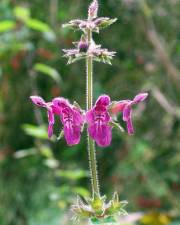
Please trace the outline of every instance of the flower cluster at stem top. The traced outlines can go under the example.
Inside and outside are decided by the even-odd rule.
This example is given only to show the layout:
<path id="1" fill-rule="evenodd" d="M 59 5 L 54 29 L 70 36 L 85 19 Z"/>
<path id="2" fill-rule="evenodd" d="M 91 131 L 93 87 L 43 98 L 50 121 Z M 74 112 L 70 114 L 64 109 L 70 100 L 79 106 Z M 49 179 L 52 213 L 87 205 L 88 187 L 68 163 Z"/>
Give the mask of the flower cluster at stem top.
<path id="1" fill-rule="evenodd" d="M 57 115 L 60 119 L 63 126 L 63 131 L 65 139 L 68 145 L 75 145 L 79 143 L 82 130 L 85 123 L 87 123 L 89 135 L 96 142 L 98 146 L 105 147 L 110 145 L 112 137 L 112 128 L 117 126 L 117 122 L 115 119 L 115 115 L 122 111 L 122 119 L 126 122 L 128 134 L 133 134 L 134 130 L 132 122 L 132 106 L 139 103 L 146 99 L 148 93 L 140 93 L 132 100 L 123 100 L 115 102 L 111 102 L 109 95 L 101 95 L 97 100 L 93 108 L 87 111 L 82 110 L 76 103 L 70 104 L 68 100 L 61 97 L 55 98 L 50 102 L 45 102 L 41 97 L 37 96 L 31 96 L 31 99 L 37 106 L 46 108 L 48 113 L 48 123 L 49 121 L 48 134 L 50 138 L 53 134 L 53 126 L 55 122 L 54 116 Z"/>
<path id="2" fill-rule="evenodd" d="M 97 45 L 92 38 L 89 41 L 87 35 L 88 31 L 99 33 L 100 30 L 105 28 L 114 23 L 117 19 L 111 19 L 107 17 L 97 17 L 98 9 L 98 4 L 97 0 L 94 0 L 90 6 L 88 12 L 88 19 L 86 20 L 77 19 L 69 21 L 68 23 L 63 25 L 63 27 L 68 27 L 74 30 L 81 30 L 83 33 L 79 42 L 74 42 L 75 48 L 71 49 L 64 49 L 64 57 L 68 58 L 68 64 L 70 64 L 79 60 L 86 58 L 87 56 L 91 56 L 95 62 L 96 61 L 111 64 L 111 61 L 113 57 L 116 53 L 115 51 L 110 51 L 106 48 L 102 48 L 101 45 Z"/>

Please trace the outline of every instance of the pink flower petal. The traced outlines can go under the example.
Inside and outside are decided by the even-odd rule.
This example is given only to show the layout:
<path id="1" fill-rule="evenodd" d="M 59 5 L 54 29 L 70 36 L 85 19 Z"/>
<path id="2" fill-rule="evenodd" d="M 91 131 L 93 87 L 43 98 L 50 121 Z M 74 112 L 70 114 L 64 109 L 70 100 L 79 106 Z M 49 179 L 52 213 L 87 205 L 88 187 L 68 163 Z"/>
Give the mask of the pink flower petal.
<path id="1" fill-rule="evenodd" d="M 127 120 L 126 124 L 127 122 L 127 126 L 128 134 L 131 135 L 134 133 L 134 130 L 131 117 Z"/>
<path id="2" fill-rule="evenodd" d="M 53 128 L 55 120 L 54 119 L 54 114 L 52 110 L 53 109 L 49 107 L 48 110 L 48 120 L 49 124 L 48 129 L 48 133 L 49 139 L 53 134 Z"/>
<path id="3" fill-rule="evenodd" d="M 30 98 L 34 104 L 36 104 L 38 106 L 42 107 L 46 107 L 46 103 L 43 98 L 42 98 L 38 96 L 30 96 Z"/>
<path id="4" fill-rule="evenodd" d="M 122 112 L 127 104 L 131 101 L 129 100 L 124 100 L 114 103 L 112 107 L 110 108 L 110 112 L 114 114 L 117 114 L 118 112 Z"/>
<path id="5" fill-rule="evenodd" d="M 109 146 L 111 142 L 112 136 L 112 129 L 108 124 L 111 119 L 111 118 L 108 112 L 107 108 L 110 103 L 110 97 L 106 95 L 101 95 L 96 102 L 94 107 L 86 113 L 86 120 L 88 124 L 88 131 L 91 138 L 95 140 L 98 146 L 103 147 Z"/>
<path id="6" fill-rule="evenodd" d="M 149 93 L 141 93 L 137 95 L 136 95 L 132 102 L 134 103 L 132 104 L 138 104 L 138 103 L 143 101 L 147 98 L 148 94 Z"/>
<path id="7" fill-rule="evenodd" d="M 79 109 L 78 109 L 69 103 L 69 101 L 63 98 L 54 98 L 52 102 L 54 107 L 54 111 L 57 113 L 59 113 L 61 121 L 63 125 L 63 128 L 65 137 L 67 144 L 71 146 L 72 145 L 78 144 L 80 141 L 81 132 L 81 128 L 84 122 L 84 118 Z"/>

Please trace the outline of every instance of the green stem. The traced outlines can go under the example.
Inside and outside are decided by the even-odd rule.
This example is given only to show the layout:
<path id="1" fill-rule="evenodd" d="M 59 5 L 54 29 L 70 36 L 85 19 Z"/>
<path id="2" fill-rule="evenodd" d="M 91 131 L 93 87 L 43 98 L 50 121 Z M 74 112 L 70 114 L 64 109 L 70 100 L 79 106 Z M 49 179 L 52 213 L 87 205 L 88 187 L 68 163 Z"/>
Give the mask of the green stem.
<path id="1" fill-rule="evenodd" d="M 93 198 L 96 196 L 100 196 L 99 186 L 98 179 L 97 169 L 96 156 L 95 144 L 93 140 L 92 140 L 87 131 L 88 141 L 88 148 L 89 164 L 91 180 L 92 190 L 92 194 Z M 87 56 L 86 61 L 86 70 L 87 75 L 86 80 L 86 92 L 87 90 L 86 96 L 87 110 L 89 110 L 92 108 L 93 104 L 93 60 L 92 56 Z M 89 29 L 87 32 L 88 43 L 90 44 L 92 40 L 92 31 Z"/>

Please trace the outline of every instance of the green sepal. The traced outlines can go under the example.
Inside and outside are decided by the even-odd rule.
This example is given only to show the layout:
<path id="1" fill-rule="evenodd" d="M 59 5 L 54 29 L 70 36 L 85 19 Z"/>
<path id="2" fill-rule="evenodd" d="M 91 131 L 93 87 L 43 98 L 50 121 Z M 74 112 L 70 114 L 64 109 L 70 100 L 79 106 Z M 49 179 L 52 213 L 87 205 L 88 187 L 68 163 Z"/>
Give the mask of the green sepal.
<path id="1" fill-rule="evenodd" d="M 103 225 L 108 224 L 110 223 L 111 224 L 115 224 L 116 222 L 116 221 L 113 216 L 109 216 L 107 217 L 102 219 L 100 218 L 94 217 L 90 219 L 92 220 L 90 220 L 92 224 L 105 224 Z"/>
<path id="2" fill-rule="evenodd" d="M 101 18 L 97 18 L 99 19 L 99 24 L 96 26 L 100 29 L 103 29 L 111 25 L 117 21 L 117 18 L 111 19 L 107 17 L 103 17 Z M 100 20 L 101 19 L 101 22 Z"/>
<path id="3" fill-rule="evenodd" d="M 58 137 L 57 136 L 57 140 L 61 140 L 64 136 L 64 131 L 62 129 Z"/>
<path id="4" fill-rule="evenodd" d="M 80 110 L 81 112 L 82 110 L 80 106 L 79 103 L 78 104 L 75 100 L 73 103 L 73 107 L 74 106 Z"/>
<path id="5" fill-rule="evenodd" d="M 68 60 L 67 65 L 68 63 L 68 65 L 81 60 L 86 58 L 86 55 L 85 54 L 81 54 L 81 55 L 74 57 L 69 57 Z"/>
<path id="6" fill-rule="evenodd" d="M 112 58 L 108 58 L 106 57 L 107 58 L 100 56 L 98 57 L 93 57 L 93 60 L 97 62 L 100 62 L 111 65 L 113 64 L 111 62 Z"/>
<path id="7" fill-rule="evenodd" d="M 112 121 L 108 123 L 110 124 L 109 125 L 115 128 L 119 131 L 124 132 L 124 129 L 119 123 Z"/>

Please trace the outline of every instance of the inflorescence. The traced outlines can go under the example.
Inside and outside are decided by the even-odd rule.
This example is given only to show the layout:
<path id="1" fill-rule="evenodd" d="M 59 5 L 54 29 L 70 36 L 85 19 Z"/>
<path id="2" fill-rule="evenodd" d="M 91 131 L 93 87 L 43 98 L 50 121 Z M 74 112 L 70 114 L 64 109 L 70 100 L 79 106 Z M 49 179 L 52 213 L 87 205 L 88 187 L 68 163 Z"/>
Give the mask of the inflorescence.
<path id="1" fill-rule="evenodd" d="M 85 124 L 87 125 L 88 136 L 93 142 L 88 142 L 89 148 L 88 148 L 90 159 L 90 168 L 92 183 L 92 198 L 82 200 L 79 196 L 77 199 L 77 204 L 71 207 L 75 214 L 74 219 L 75 222 L 82 218 L 89 218 L 93 224 L 98 224 L 115 223 L 114 216 L 120 214 L 125 214 L 124 206 L 128 203 L 125 201 L 119 201 L 118 193 L 114 193 L 113 199 L 106 203 L 106 196 L 100 196 L 97 178 L 96 164 L 94 142 L 100 147 L 106 147 L 110 145 L 112 140 L 112 128 L 115 127 L 121 131 L 125 131 L 118 122 L 117 117 L 118 113 L 122 113 L 122 119 L 126 124 L 127 130 L 129 135 L 133 135 L 134 131 L 132 120 L 132 106 L 144 101 L 148 95 L 147 93 L 140 93 L 130 100 L 111 101 L 110 97 L 104 94 L 99 97 L 93 107 L 92 103 L 92 67 L 92 62 L 95 61 L 111 64 L 111 61 L 116 52 L 106 49 L 95 43 L 92 37 L 93 32 L 99 33 L 100 30 L 114 23 L 117 19 L 111 19 L 107 17 L 97 17 L 98 11 L 98 4 L 97 0 L 93 0 L 89 7 L 88 14 L 88 19 L 84 20 L 78 19 L 72 20 L 62 26 L 71 28 L 74 30 L 79 30 L 83 33 L 79 41 L 73 43 L 75 47 L 71 49 L 64 50 L 64 57 L 68 58 L 68 64 L 69 64 L 82 59 L 86 59 L 87 73 L 87 93 L 88 97 L 87 102 L 90 98 L 90 104 L 87 103 L 88 106 L 86 110 L 84 110 L 75 102 L 72 104 L 66 99 L 62 97 L 58 97 L 49 102 L 45 102 L 44 99 L 38 96 L 32 96 L 30 97 L 33 103 L 40 107 L 43 107 L 47 109 L 48 119 L 49 124 L 48 129 L 48 135 L 50 138 L 53 134 L 53 128 L 55 121 L 55 114 L 60 118 L 63 128 L 60 133 L 60 137 L 64 136 L 68 145 L 71 146 L 79 144 L 81 135 Z M 91 86 L 91 91 L 88 90 L 88 86 Z M 94 171 L 91 170 L 93 166 Z"/>

